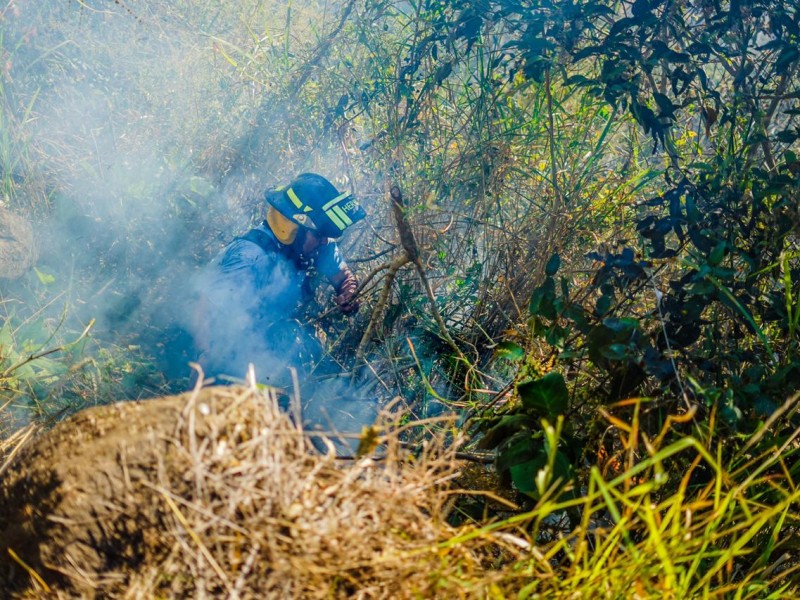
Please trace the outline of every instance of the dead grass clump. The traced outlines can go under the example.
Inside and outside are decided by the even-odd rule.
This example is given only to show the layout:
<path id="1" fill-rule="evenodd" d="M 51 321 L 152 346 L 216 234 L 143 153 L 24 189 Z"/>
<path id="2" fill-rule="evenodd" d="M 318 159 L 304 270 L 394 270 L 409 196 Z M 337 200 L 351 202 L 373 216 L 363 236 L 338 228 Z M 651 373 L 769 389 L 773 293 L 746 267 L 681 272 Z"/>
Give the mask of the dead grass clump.
<path id="1" fill-rule="evenodd" d="M 434 439 L 414 461 L 400 451 L 396 434 L 385 434 L 382 457 L 344 461 L 314 452 L 307 438 L 278 407 L 273 394 L 243 387 L 208 388 L 178 397 L 104 408 L 87 418 L 86 411 L 52 430 L 49 450 L 26 448 L 12 469 L 25 472 L 31 460 L 45 463 L 29 471 L 22 498 L 8 497 L 14 476 L 0 486 L 0 502 L 25 503 L 30 515 L 32 505 L 48 507 L 38 518 L 50 525 L 27 527 L 28 540 L 9 535 L 10 522 L 20 518 L 0 509 L 0 539 L 16 541 L 17 554 L 27 567 L 28 592 L 46 585 L 52 589 L 111 598 L 178 597 L 224 597 L 359 598 L 450 597 L 485 593 L 494 579 L 488 566 L 503 549 L 503 538 L 485 534 L 460 543 L 448 543 L 457 533 L 445 521 L 449 482 L 458 470 L 455 455 Z M 83 425 L 80 437 L 63 433 L 73 419 Z M 46 500 L 30 490 L 40 480 L 49 494 Z M 68 479 L 81 473 L 88 477 L 77 483 Z M 80 452 L 67 446 L 80 441 Z M 36 529 L 47 534 L 36 539 Z M 75 488 L 84 491 L 78 500 Z"/>
<path id="2" fill-rule="evenodd" d="M 384 459 L 363 458 L 343 466 L 332 451 L 324 457 L 309 451 L 308 442 L 270 398 L 258 397 L 254 391 L 239 389 L 229 403 L 214 406 L 190 401 L 189 415 L 180 432 L 180 445 L 185 449 L 186 469 L 193 491 L 190 498 L 179 498 L 165 489 L 159 490 L 173 518 L 170 551 L 163 561 L 135 578 L 131 590 L 144 595 L 157 588 L 179 596 L 196 592 L 198 587 L 231 596 L 333 597 L 432 597 L 477 570 L 482 572 L 483 542 L 453 549 L 448 557 L 437 546 L 453 534 L 443 520 L 447 483 L 455 475 L 457 463 L 435 443 L 413 465 L 399 452 L 396 438 L 389 439 Z M 198 413 L 207 414 L 201 434 L 191 416 Z"/>

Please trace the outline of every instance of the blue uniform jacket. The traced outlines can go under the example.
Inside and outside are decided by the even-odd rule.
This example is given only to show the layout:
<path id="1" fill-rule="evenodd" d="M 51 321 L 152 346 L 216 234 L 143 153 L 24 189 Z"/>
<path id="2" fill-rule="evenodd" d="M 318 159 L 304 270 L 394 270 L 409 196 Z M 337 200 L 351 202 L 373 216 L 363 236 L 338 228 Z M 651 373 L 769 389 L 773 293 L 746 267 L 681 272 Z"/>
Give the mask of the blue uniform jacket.
<path id="1" fill-rule="evenodd" d="M 198 279 L 195 286 L 199 298 L 194 317 L 193 334 L 197 346 L 202 352 L 200 362 L 208 375 L 224 374 L 236 377 L 244 377 L 248 363 L 254 363 L 259 380 L 274 380 L 286 374 L 288 366 L 297 366 L 298 357 L 312 341 L 313 335 L 303 330 L 295 320 L 297 310 L 305 300 L 304 293 L 309 269 L 314 268 L 330 280 L 347 266 L 334 242 L 324 244 L 306 261 L 302 260 L 294 248 L 280 243 L 266 224 L 255 229 L 260 232 L 261 244 L 242 238 L 237 238 L 225 247 Z"/>

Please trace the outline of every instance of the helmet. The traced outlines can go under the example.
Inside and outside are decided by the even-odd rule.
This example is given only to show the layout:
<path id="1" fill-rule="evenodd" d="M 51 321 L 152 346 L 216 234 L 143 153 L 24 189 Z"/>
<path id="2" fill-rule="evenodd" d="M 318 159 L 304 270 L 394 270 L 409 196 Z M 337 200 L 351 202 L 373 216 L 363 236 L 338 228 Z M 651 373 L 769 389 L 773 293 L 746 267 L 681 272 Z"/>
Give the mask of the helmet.
<path id="1" fill-rule="evenodd" d="M 365 211 L 358 202 L 349 192 L 341 193 L 324 177 L 313 173 L 302 173 L 289 186 L 266 192 L 265 200 L 284 217 L 297 225 L 311 230 L 324 237 L 339 238 L 346 228 L 366 216 Z"/>

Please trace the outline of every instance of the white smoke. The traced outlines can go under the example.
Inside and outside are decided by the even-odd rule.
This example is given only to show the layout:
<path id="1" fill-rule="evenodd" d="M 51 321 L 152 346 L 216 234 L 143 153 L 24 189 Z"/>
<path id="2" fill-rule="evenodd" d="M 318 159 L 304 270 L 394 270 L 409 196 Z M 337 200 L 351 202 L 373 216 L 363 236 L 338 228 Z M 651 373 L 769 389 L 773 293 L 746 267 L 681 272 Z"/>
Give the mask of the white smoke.
<path id="1" fill-rule="evenodd" d="M 243 233 L 261 219 L 263 188 L 283 183 L 296 172 L 333 164 L 332 179 L 347 179 L 336 170 L 338 143 L 325 145 L 308 136 L 307 147 L 299 147 L 287 131 L 322 131 L 322 122 L 296 123 L 293 102 L 278 93 L 292 65 L 291 52 L 304 40 L 318 39 L 336 16 L 332 4 L 308 0 L 303 4 L 253 0 L 193 2 L 181 0 L 132 2 L 105 0 L 11 0 L 0 12 L 2 63 L 2 113 L 14 122 L 13 139 L 0 148 L 0 168 L 23 182 L 42 181 L 42 196 L 14 198 L 18 208 L 37 214 L 41 256 L 35 268 L 49 283 L 40 295 L 63 296 L 72 326 L 77 329 L 96 318 L 95 337 L 114 344 L 141 343 L 175 367 L 174 376 L 188 375 L 191 356 L 182 320 L 192 277 L 235 235 Z"/>

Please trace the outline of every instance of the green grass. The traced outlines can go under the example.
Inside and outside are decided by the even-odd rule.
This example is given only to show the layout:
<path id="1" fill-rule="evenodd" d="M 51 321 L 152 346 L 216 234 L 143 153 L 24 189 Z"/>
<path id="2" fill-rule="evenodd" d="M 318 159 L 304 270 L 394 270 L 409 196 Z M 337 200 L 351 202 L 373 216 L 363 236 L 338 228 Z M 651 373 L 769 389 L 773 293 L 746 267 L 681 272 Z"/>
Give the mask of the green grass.
<path id="1" fill-rule="evenodd" d="M 800 489 L 798 485 L 798 432 L 782 414 L 771 423 L 772 434 L 765 431 L 759 450 L 724 459 L 728 444 L 724 437 L 677 435 L 669 429 L 676 424 L 691 422 L 691 414 L 669 421 L 657 439 L 650 439 L 640 431 L 637 417 L 630 423 L 611 419 L 624 450 L 621 456 L 604 464 L 612 470 L 624 461 L 628 466 L 615 476 L 602 473 L 603 464 L 593 465 L 584 473 L 585 489 L 577 498 L 565 499 L 563 487 L 556 481 L 531 510 L 500 521 L 482 525 L 442 544 L 443 550 L 476 537 L 497 535 L 500 531 L 518 536 L 522 544 L 529 544 L 530 557 L 503 569 L 502 597 L 581 598 L 791 598 L 800 592 L 800 554 L 797 547 L 800 522 Z M 572 518 L 571 527 L 563 525 L 568 515 Z M 787 404 L 797 403 L 797 394 Z"/>

